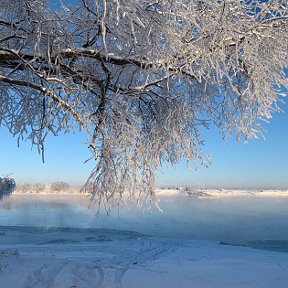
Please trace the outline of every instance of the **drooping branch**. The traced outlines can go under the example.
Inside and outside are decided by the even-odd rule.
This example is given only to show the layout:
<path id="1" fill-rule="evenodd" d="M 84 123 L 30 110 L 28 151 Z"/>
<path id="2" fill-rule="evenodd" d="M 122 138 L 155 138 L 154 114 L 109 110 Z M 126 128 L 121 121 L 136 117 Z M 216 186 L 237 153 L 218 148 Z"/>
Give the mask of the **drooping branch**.
<path id="1" fill-rule="evenodd" d="M 23 80 L 19 80 L 5 77 L 1 75 L 0 76 L 0 82 L 2 82 L 7 83 L 12 85 L 23 86 L 37 90 L 48 96 L 54 101 L 60 105 L 60 106 L 66 110 L 76 119 L 78 123 L 79 123 L 81 127 L 84 123 L 80 116 L 79 115 L 68 103 L 63 100 L 59 96 L 54 94 L 46 88 L 43 86 Z"/>

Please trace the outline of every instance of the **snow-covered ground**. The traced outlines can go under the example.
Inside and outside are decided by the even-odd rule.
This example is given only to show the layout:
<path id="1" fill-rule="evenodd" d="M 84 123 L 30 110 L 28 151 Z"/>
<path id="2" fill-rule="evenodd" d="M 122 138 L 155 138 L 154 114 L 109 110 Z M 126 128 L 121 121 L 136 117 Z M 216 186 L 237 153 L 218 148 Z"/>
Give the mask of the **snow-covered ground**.
<path id="1" fill-rule="evenodd" d="M 263 189 L 265 190 L 257 189 L 223 189 L 201 188 L 195 188 L 193 189 L 157 189 L 156 191 L 157 195 L 161 196 L 166 195 L 173 196 L 171 195 L 193 196 L 199 198 L 203 198 L 207 199 L 211 198 L 238 197 L 246 196 L 267 197 L 288 197 L 288 189 Z"/>
<path id="2" fill-rule="evenodd" d="M 217 198 L 246 196 L 269 197 L 288 197 L 288 189 L 236 189 L 220 188 L 216 189 L 212 188 L 193 188 L 189 189 L 163 188 L 157 188 L 155 193 L 159 196 L 193 196 L 199 198 Z M 84 195 L 88 196 L 90 194 L 86 194 L 80 191 L 81 190 L 79 187 L 69 188 L 68 190 L 54 191 L 49 187 L 44 189 L 40 191 L 36 191 L 34 188 L 27 191 L 22 191 L 19 187 L 12 195 L 23 195 L 27 194 L 32 195 L 60 195 Z"/>
<path id="3" fill-rule="evenodd" d="M 183 241 L 177 240 L 140 238 L 129 240 L 118 240 L 84 244 L 33 245 L 29 244 L 21 245 L 0 245 L 0 288 L 50 288 L 54 287 L 61 288 L 141 288 L 200 288 L 204 287 L 223 288 L 255 288 L 259 287 L 266 288 L 287 288 L 288 282 L 288 254 L 284 253 L 256 250 L 249 248 L 226 245 L 208 241 L 187 240 Z"/>

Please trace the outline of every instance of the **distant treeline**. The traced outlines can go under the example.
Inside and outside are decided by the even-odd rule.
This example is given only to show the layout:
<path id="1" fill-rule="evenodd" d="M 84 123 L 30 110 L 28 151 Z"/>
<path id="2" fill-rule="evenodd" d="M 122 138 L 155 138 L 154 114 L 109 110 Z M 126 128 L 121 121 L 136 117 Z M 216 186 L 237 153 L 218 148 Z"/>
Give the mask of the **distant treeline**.
<path id="1" fill-rule="evenodd" d="M 62 181 L 58 181 L 50 184 L 37 183 L 33 184 L 29 183 L 19 183 L 17 184 L 15 192 L 20 193 L 59 193 L 63 192 L 68 193 L 80 193 L 82 187 L 80 186 L 72 185 L 66 182 Z"/>

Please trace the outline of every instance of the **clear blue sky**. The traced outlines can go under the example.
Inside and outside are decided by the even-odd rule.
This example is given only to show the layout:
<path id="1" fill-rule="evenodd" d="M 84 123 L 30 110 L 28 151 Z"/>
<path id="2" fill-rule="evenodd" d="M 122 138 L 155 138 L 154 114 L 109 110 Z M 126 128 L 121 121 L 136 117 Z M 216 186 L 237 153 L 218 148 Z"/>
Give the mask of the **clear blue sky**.
<path id="1" fill-rule="evenodd" d="M 204 151 L 212 157 L 212 163 L 208 168 L 202 167 L 193 172 L 188 170 L 184 161 L 175 167 L 169 167 L 163 174 L 159 174 L 159 182 L 164 183 L 191 184 L 198 187 L 212 187 L 265 188 L 288 188 L 288 102 L 282 108 L 284 113 L 274 115 L 269 124 L 262 125 L 267 131 L 265 142 L 263 139 L 251 139 L 248 144 L 230 139 L 228 144 L 223 141 L 217 128 L 213 128 L 205 132 L 204 136 L 205 142 Z"/>
<path id="2" fill-rule="evenodd" d="M 213 128 L 204 133 L 205 144 L 204 151 L 212 157 L 212 163 L 209 168 L 201 167 L 196 171 L 188 170 L 185 161 L 174 167 L 168 166 L 158 171 L 158 183 L 172 185 L 189 185 L 211 187 L 211 186 L 226 187 L 275 188 L 288 188 L 288 103 L 281 108 L 287 113 L 275 114 L 270 124 L 263 126 L 267 129 L 266 141 L 260 140 L 252 140 L 247 144 L 236 142 L 231 139 L 229 145 L 223 141 L 217 129 Z M 56 137 L 50 136 L 47 140 L 45 148 L 45 163 L 43 164 L 36 148 L 31 149 L 31 143 L 23 141 L 18 149 L 16 141 L 5 129 L 0 127 L 0 177 L 12 173 L 17 182 L 50 182 L 61 180 L 77 184 L 84 183 L 93 167 L 93 160 L 84 165 L 85 160 L 91 156 L 87 147 L 85 135 L 80 134 L 68 134 Z M 54 5 L 58 6 L 60 2 L 51 1 Z M 64 3 L 72 3 L 72 0 L 65 0 Z"/>
<path id="3" fill-rule="evenodd" d="M 231 140 L 229 144 L 223 141 L 216 127 L 204 133 L 205 144 L 204 149 L 206 153 L 212 156 L 212 163 L 209 168 L 201 167 L 195 172 L 187 169 L 185 160 L 175 167 L 168 166 L 158 173 L 158 184 L 175 184 L 179 185 L 190 184 L 196 186 L 238 187 L 263 188 L 269 187 L 278 188 L 288 188 L 288 105 L 284 104 L 283 108 L 287 113 L 275 114 L 270 124 L 264 126 L 267 130 L 266 141 L 260 140 L 252 140 L 247 144 Z M 68 134 L 56 137 L 51 136 L 47 139 L 45 156 L 46 162 L 42 163 L 41 158 L 35 146 L 31 152 L 31 143 L 23 141 L 18 149 L 15 139 L 2 127 L 0 131 L 0 176 L 12 173 L 16 180 L 22 182 L 50 182 L 61 180 L 77 184 L 83 184 L 93 167 L 93 160 L 84 165 L 85 160 L 90 156 L 87 146 L 85 136 L 81 134 L 72 135 Z"/>

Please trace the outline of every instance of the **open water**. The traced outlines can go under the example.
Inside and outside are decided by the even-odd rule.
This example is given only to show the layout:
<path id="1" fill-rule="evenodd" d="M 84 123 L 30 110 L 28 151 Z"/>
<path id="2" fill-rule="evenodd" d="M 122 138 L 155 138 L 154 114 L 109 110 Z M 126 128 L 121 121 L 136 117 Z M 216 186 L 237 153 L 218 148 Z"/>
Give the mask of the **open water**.
<path id="1" fill-rule="evenodd" d="M 161 196 L 160 206 L 165 211 L 161 212 L 156 209 L 147 210 L 135 207 L 126 208 L 112 211 L 109 216 L 104 212 L 97 215 L 95 206 L 89 207 L 89 202 L 84 196 L 62 195 L 17 195 L 0 202 L 0 244 L 33 243 L 39 244 L 48 243 L 71 243 L 117 240 L 146 237 L 215 240 L 224 245 L 241 245 L 270 250 L 278 250 L 288 252 L 288 198 L 242 197 L 234 197 L 219 199 L 199 199 L 187 196 Z"/>

